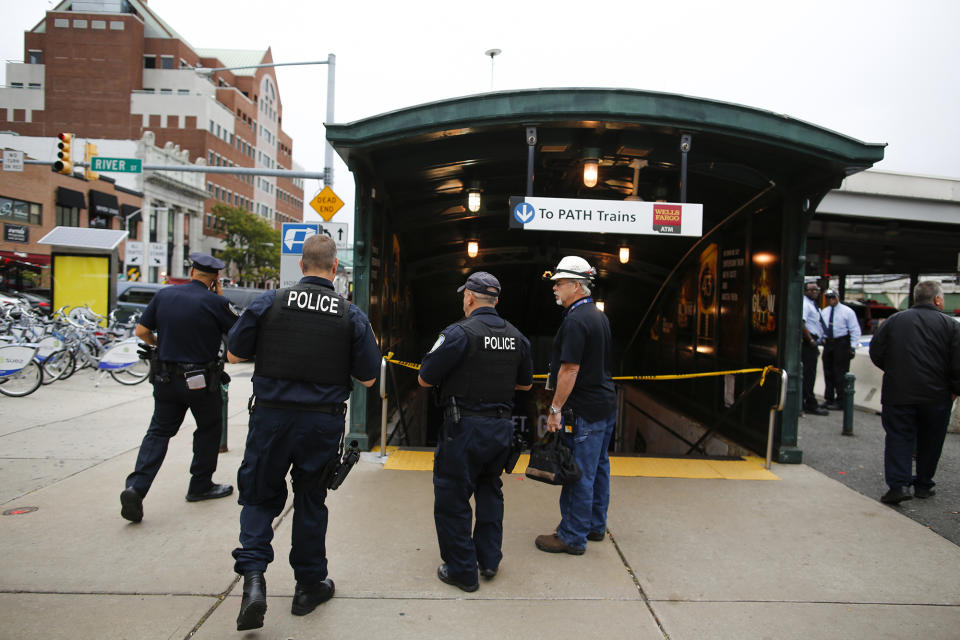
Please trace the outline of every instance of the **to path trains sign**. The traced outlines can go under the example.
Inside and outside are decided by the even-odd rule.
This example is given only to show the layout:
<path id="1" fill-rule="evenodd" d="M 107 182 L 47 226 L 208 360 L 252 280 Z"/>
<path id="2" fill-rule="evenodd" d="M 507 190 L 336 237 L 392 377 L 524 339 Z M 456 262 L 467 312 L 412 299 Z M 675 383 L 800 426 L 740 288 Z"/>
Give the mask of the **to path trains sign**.
<path id="1" fill-rule="evenodd" d="M 668 203 L 658 202 L 525 197 L 513 196 L 510 200 L 509 228 L 520 228 L 524 230 L 634 234 L 668 234 L 686 236 L 702 236 L 703 211 L 700 203 Z"/>

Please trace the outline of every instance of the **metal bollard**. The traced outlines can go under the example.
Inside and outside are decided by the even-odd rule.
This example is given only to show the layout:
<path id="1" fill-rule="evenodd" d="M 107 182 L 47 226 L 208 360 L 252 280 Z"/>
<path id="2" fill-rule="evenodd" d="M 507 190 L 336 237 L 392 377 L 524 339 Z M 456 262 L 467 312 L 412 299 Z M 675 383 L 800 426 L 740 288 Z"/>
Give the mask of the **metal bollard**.
<path id="1" fill-rule="evenodd" d="M 856 378 L 853 373 L 848 372 L 844 374 L 843 418 L 842 435 L 849 436 L 853 436 L 854 432 L 853 427 L 854 409 L 853 405 L 854 399 L 855 382 Z"/>

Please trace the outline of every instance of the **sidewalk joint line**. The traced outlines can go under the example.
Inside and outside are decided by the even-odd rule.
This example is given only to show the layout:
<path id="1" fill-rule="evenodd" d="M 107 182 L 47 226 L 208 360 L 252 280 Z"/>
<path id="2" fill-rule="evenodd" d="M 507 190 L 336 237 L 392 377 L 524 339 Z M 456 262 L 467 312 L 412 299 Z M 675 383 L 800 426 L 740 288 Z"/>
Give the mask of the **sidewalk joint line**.
<path id="1" fill-rule="evenodd" d="M 670 636 L 654 610 L 650 600 L 645 593 L 636 574 L 625 557 L 612 532 L 608 531 L 608 534 L 612 543 L 629 575 L 637 588 L 638 592 L 665 640 L 670 640 Z"/>

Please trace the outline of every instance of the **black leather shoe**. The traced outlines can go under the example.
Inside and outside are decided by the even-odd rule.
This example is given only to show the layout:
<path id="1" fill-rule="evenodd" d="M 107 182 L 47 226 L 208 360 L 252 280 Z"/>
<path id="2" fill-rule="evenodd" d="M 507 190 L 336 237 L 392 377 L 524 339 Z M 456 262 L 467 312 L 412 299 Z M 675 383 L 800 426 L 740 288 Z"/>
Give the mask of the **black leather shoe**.
<path id="1" fill-rule="evenodd" d="M 438 567 L 437 574 L 439 579 L 443 582 L 450 585 L 455 586 L 466 592 L 475 592 L 479 587 L 478 583 L 470 585 L 461 583 L 453 579 L 448 572 L 448 567 L 445 563 Z"/>
<path id="2" fill-rule="evenodd" d="M 804 412 L 814 415 L 823 416 L 829 415 L 829 411 L 825 408 L 818 406 L 809 406 L 804 408 Z"/>
<path id="3" fill-rule="evenodd" d="M 904 501 L 909 500 L 913 497 L 910 492 L 908 487 L 892 487 L 879 499 L 886 504 L 897 504 Z"/>
<path id="4" fill-rule="evenodd" d="M 843 406 L 837 402 L 829 402 L 822 406 L 828 410 L 843 410 Z"/>
<path id="5" fill-rule="evenodd" d="M 604 541 L 606 534 L 604 531 L 592 531 L 587 534 L 587 539 L 590 541 Z"/>
<path id="6" fill-rule="evenodd" d="M 331 599 L 335 591 L 335 587 L 334 582 L 329 577 L 314 585 L 307 586 L 297 582 L 290 612 L 294 615 L 302 616 L 310 613 L 319 605 Z"/>
<path id="7" fill-rule="evenodd" d="M 140 522 L 143 517 L 142 498 L 136 490 L 131 487 L 127 487 L 120 495 L 121 507 L 121 516 L 129 521 L 136 523 Z"/>
<path id="8" fill-rule="evenodd" d="M 479 574 L 486 579 L 490 579 L 494 578 L 497 574 L 498 570 L 496 569 L 491 569 L 480 567 L 479 570 Z"/>
<path id="9" fill-rule="evenodd" d="M 243 593 L 239 614 L 237 620 L 237 630 L 241 631 L 262 628 L 264 616 L 267 607 L 265 578 L 263 572 L 257 571 L 250 571 L 243 574 L 244 578 Z"/>
<path id="10" fill-rule="evenodd" d="M 213 484 L 210 488 L 205 491 L 197 493 L 189 493 L 185 496 L 187 501 L 192 502 L 221 498 L 231 495 L 233 492 L 233 486 L 224 484 Z"/>
<path id="11" fill-rule="evenodd" d="M 914 492 L 914 496 L 918 498 L 924 499 L 929 498 L 937 494 L 934 488 L 922 488 L 915 485 Z"/>

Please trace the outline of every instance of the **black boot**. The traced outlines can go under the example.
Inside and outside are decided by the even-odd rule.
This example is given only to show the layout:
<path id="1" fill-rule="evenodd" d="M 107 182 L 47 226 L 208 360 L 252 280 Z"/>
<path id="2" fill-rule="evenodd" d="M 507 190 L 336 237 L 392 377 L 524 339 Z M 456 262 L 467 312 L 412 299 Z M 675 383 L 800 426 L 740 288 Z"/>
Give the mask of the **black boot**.
<path id="1" fill-rule="evenodd" d="M 292 614 L 300 616 L 308 614 L 314 610 L 318 605 L 324 603 L 334 595 L 335 587 L 334 583 L 329 577 L 314 585 L 303 585 L 298 582 L 296 586 L 291 609 Z"/>
<path id="2" fill-rule="evenodd" d="M 243 595 L 239 615 L 237 619 L 237 630 L 240 631 L 261 628 L 263 624 L 264 615 L 267 608 L 265 579 L 262 571 L 250 571 L 244 573 Z"/>

